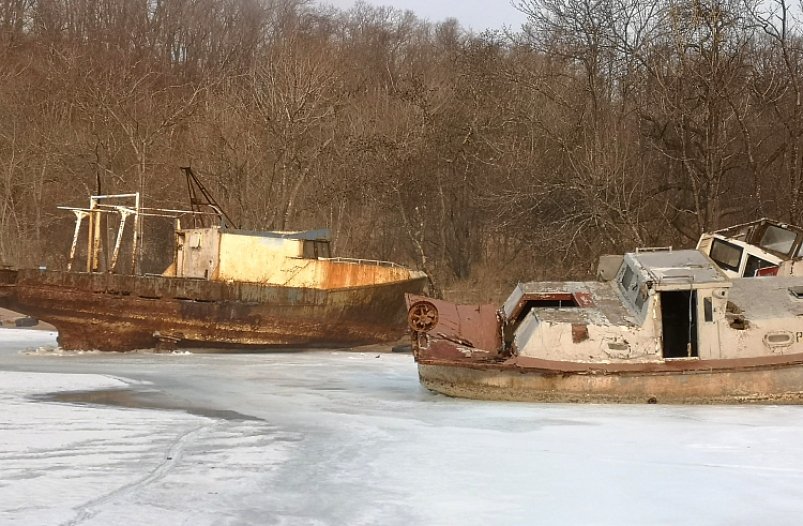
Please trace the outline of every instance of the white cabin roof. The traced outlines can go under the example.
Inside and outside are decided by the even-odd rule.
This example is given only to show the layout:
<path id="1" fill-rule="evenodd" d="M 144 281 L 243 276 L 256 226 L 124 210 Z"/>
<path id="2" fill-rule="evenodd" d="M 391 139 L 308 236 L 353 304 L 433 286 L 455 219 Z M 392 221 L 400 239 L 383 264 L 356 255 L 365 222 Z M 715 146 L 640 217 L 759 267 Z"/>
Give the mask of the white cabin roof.
<path id="1" fill-rule="evenodd" d="M 698 250 L 689 249 L 689 250 L 645 252 L 627 254 L 626 258 L 634 261 L 641 272 L 645 281 L 651 281 L 658 285 L 669 285 L 686 284 L 690 285 L 709 284 L 720 286 L 729 286 L 729 278 L 714 264 L 712 260 Z"/>

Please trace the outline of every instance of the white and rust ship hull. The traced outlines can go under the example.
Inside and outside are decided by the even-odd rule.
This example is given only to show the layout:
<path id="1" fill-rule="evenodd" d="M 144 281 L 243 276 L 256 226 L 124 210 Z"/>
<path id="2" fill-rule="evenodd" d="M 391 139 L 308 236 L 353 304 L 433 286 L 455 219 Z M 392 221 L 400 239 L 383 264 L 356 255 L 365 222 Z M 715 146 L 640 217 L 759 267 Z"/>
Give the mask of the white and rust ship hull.
<path id="1" fill-rule="evenodd" d="M 496 363 L 484 363 L 451 359 L 441 360 L 418 357 L 419 380 L 426 388 L 449 396 L 475 399 L 535 402 L 712 404 L 803 404 L 803 354 L 794 355 L 737 360 L 715 360 L 659 364 L 631 364 L 613 366 L 532 360 L 528 363 L 516 363 L 515 359 Z"/>
<path id="2" fill-rule="evenodd" d="M 418 292 L 424 287 L 424 277 L 382 284 L 332 289 L 317 289 L 158 276 L 128 276 L 112 274 L 27 270 L 0 270 L 0 305 L 49 323 L 59 330 L 58 344 L 64 349 L 94 349 L 106 351 L 123 351 L 156 347 L 173 348 L 206 347 L 236 349 L 348 347 L 393 341 L 405 334 L 405 308 L 403 297 L 405 292 Z"/>
<path id="3" fill-rule="evenodd" d="M 488 400 L 571 403 L 753 404 L 803 404 L 803 352 L 777 353 L 746 357 L 706 359 L 697 357 L 655 360 L 607 361 L 554 360 L 520 355 L 514 350 L 503 348 L 504 329 L 500 319 L 501 314 L 490 305 L 458 305 L 440 300 L 408 295 L 408 320 L 413 338 L 412 344 L 421 384 L 430 390 L 454 397 Z M 571 331 L 567 347 L 574 344 L 575 331 Z M 580 332 L 580 338 L 588 335 Z"/>
<path id="4" fill-rule="evenodd" d="M 762 258 L 759 248 L 747 258 L 742 246 L 716 239 L 718 261 L 696 250 L 647 249 L 603 259 L 599 273 L 606 281 L 532 282 L 518 283 L 498 310 L 490 305 L 464 305 L 408 294 L 408 319 L 421 382 L 429 389 L 452 396 L 480 399 L 540 402 L 744 404 L 749 403 L 803 403 L 803 280 L 798 276 L 780 276 L 777 264 Z M 778 234 L 794 243 L 782 252 L 797 253 L 803 238 L 779 225 L 765 225 L 756 241 L 769 250 L 781 250 L 769 241 Z M 744 269 L 738 275 L 754 277 L 727 277 L 718 264 Z"/>

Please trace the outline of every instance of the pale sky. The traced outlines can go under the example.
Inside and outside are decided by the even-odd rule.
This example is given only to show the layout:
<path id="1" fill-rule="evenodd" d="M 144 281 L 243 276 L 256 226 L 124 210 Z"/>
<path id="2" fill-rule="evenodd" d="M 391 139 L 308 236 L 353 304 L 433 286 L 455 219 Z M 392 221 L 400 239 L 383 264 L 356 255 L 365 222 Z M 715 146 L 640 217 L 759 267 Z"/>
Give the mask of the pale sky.
<path id="1" fill-rule="evenodd" d="M 432 22 L 438 22 L 448 18 L 456 18 L 462 26 L 469 28 L 477 32 L 481 32 L 487 29 L 500 29 L 507 27 L 517 31 L 527 18 L 512 6 L 509 0 L 363 0 L 368 4 L 380 6 L 389 6 L 399 9 L 413 11 L 419 18 L 426 19 Z M 357 0 L 318 0 L 322 4 L 329 4 L 344 10 L 351 8 Z"/>

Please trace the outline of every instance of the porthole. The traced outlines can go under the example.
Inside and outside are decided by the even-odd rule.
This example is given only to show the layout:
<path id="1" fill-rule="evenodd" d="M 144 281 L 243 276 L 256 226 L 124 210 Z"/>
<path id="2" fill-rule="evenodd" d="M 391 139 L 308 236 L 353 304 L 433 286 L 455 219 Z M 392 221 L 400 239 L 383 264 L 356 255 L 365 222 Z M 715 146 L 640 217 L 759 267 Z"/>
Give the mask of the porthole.
<path id="1" fill-rule="evenodd" d="M 767 347 L 785 347 L 791 345 L 794 339 L 793 333 L 786 331 L 773 331 L 765 334 L 763 339 L 764 343 Z"/>

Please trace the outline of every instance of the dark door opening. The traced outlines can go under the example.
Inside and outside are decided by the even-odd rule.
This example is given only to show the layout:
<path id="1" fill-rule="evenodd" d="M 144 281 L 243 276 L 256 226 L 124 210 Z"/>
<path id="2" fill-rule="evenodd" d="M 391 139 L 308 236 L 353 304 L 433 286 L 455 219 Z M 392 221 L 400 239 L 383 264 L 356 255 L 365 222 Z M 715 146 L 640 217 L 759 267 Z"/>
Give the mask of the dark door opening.
<path id="1" fill-rule="evenodd" d="M 661 295 L 662 325 L 663 339 L 663 358 L 681 358 L 698 356 L 697 341 L 697 318 L 696 291 L 663 291 Z"/>

